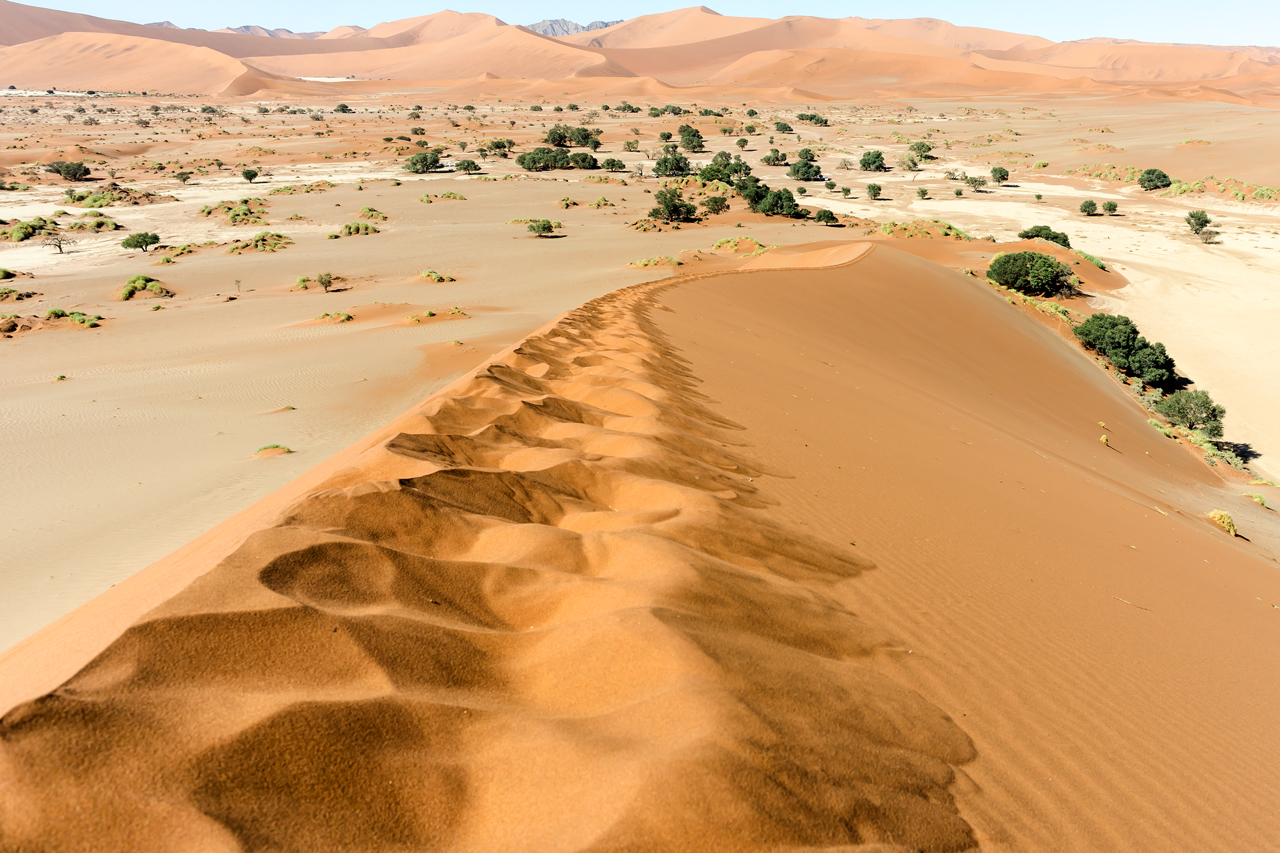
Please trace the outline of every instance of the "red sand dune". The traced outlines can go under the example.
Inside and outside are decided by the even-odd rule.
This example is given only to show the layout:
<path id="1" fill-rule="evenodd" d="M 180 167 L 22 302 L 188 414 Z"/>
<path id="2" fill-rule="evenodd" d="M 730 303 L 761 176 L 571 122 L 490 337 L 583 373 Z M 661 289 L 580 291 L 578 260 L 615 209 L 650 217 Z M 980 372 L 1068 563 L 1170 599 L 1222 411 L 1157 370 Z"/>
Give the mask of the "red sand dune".
<path id="1" fill-rule="evenodd" d="M 819 245 L 779 254 L 795 267 L 680 278 L 631 288 L 587 304 L 424 403 L 281 510 L 275 503 L 213 533 L 177 572 L 195 580 L 164 602 L 146 577 L 117 586 L 111 616 L 156 605 L 54 692 L 11 709 L 0 722 L 0 837 L 6 849 L 510 849 L 761 850 L 836 849 L 961 851 L 980 843 L 1040 850 L 1267 849 L 1280 790 L 1280 683 L 1262 676 L 1280 665 L 1274 629 L 1276 523 L 1150 426 L 1103 369 L 976 281 L 890 247 Z M 92 617 L 68 621 L 0 662 L 0 708 L 30 697 L 77 653 L 58 634 L 92 635 Z M 1203 512 L 1227 501 L 1252 543 L 1213 529 Z M 200 553 L 230 554 L 211 566 Z"/>
<path id="2" fill-rule="evenodd" d="M 890 20 L 851 18 L 837 20 L 800 16 L 771 19 L 727 17 L 700 6 L 636 18 L 606 29 L 551 39 L 483 14 L 444 12 L 380 24 L 370 29 L 342 26 L 317 39 L 287 39 L 145 26 L 20 5 L 0 0 L 4 26 L 0 41 L 15 46 L 69 33 L 103 33 L 204 48 L 280 76 L 344 77 L 422 85 L 471 80 L 519 81 L 625 77 L 650 78 L 668 86 L 750 86 L 804 99 L 835 98 L 873 93 L 930 95 L 1002 91 L 1062 93 L 1118 85 L 1121 92 L 1164 98 L 1244 101 L 1274 98 L 1270 75 L 1280 59 L 1277 49 L 1148 44 L 1103 38 L 1057 44 L 1038 37 L 948 24 L 934 19 Z M 152 73 L 155 65 L 117 53 L 101 68 L 64 69 L 83 85 L 105 90 L 138 88 L 130 82 Z M 185 53 L 182 71 L 173 76 L 175 91 L 207 93 L 228 67 L 223 59 L 206 54 Z M 289 87 L 289 82 L 250 73 L 225 92 L 246 94 L 258 80 L 264 88 Z M 505 82 L 488 86 L 493 94 L 520 90 Z M 15 52 L 9 61 L 20 63 L 26 55 Z M 350 84 L 341 83 L 330 91 L 348 91 Z"/>

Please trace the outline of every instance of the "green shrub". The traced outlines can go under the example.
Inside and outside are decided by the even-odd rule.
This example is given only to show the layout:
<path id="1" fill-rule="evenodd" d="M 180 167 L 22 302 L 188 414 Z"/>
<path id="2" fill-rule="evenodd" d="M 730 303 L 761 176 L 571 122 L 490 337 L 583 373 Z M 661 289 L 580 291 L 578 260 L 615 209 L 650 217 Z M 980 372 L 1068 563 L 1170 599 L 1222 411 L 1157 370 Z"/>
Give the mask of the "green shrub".
<path id="1" fill-rule="evenodd" d="M 660 219 L 667 222 L 685 222 L 697 220 L 697 209 L 695 205 L 685 201 L 680 190 L 676 189 L 662 189 L 653 195 L 658 205 L 649 211 L 648 217 L 655 219 Z"/>
<path id="2" fill-rule="evenodd" d="M 874 200 L 878 199 L 882 192 L 882 188 L 880 184 L 871 183 L 866 186 L 866 191 L 869 199 Z"/>
<path id="3" fill-rule="evenodd" d="M 527 227 L 528 231 L 538 237 L 544 237 L 553 233 L 557 226 L 552 221 L 544 219 L 535 219 L 528 222 Z"/>
<path id="4" fill-rule="evenodd" d="M 1057 244 L 1065 248 L 1071 248 L 1069 237 L 1065 233 L 1053 231 L 1049 226 L 1037 225 L 1019 232 L 1017 236 L 1021 239 L 1027 239 L 1040 238 Z"/>
<path id="5" fill-rule="evenodd" d="M 729 204 L 727 198 L 719 196 L 712 196 L 704 199 L 703 206 L 706 212 L 710 215 L 717 215 L 729 210 Z"/>
<path id="6" fill-rule="evenodd" d="M 1088 261 L 1101 270 L 1106 271 L 1107 268 L 1105 263 L 1099 258 L 1089 253 L 1079 250 L 1072 250 L 1075 254 Z"/>
<path id="7" fill-rule="evenodd" d="M 1185 219 L 1191 231 L 1195 234 L 1200 234 L 1211 224 L 1212 220 L 1204 210 L 1193 210 L 1186 215 Z"/>
<path id="8" fill-rule="evenodd" d="M 1116 214 L 1118 210 L 1118 204 L 1114 201 L 1107 201 L 1103 203 L 1102 208 L 1105 214 L 1109 216 Z"/>
<path id="9" fill-rule="evenodd" d="M 412 173 L 422 174 L 438 170 L 441 165 L 440 153 L 435 150 L 416 153 L 408 158 L 403 168 Z"/>
<path id="10" fill-rule="evenodd" d="M 380 233 L 378 228 L 370 223 L 364 222 L 351 222 L 342 226 L 340 233 L 343 236 L 355 236 Z"/>
<path id="11" fill-rule="evenodd" d="M 371 207 L 366 206 L 362 208 L 360 215 L 362 218 L 385 221 L 389 218 L 384 214 Z"/>
<path id="12" fill-rule="evenodd" d="M 1223 433 L 1222 421 L 1226 412 L 1225 408 L 1214 403 L 1207 392 L 1179 390 L 1175 392 L 1155 405 L 1156 411 L 1163 415 L 1176 425 L 1200 432 L 1211 438 L 1220 438 Z"/>
<path id="13" fill-rule="evenodd" d="M 1122 315 L 1095 314 L 1073 330 L 1076 336 L 1086 348 L 1098 352 L 1107 358 L 1115 367 L 1126 374 L 1138 377 L 1145 383 L 1157 388 L 1167 388 L 1174 380 L 1174 362 L 1160 342 L 1150 343 L 1142 336 L 1130 319 Z"/>
<path id="14" fill-rule="evenodd" d="M 860 159 L 860 169 L 863 171 L 887 171 L 888 167 L 885 163 L 883 152 L 876 150 L 863 152 Z"/>
<path id="15" fill-rule="evenodd" d="M 1041 253 L 1026 251 L 997 256 L 991 263 L 987 276 L 997 283 L 1014 290 L 1032 295 L 1053 295 L 1070 291 L 1070 269 L 1052 257 Z"/>
<path id="16" fill-rule="evenodd" d="M 422 271 L 421 275 L 428 280 L 437 283 L 452 282 L 456 280 L 455 278 L 439 273 L 432 269 Z"/>
<path id="17" fill-rule="evenodd" d="M 1141 188 L 1148 191 L 1158 189 L 1166 188 L 1170 186 L 1172 182 L 1169 176 L 1161 170 L 1150 168 L 1142 171 L 1138 178 L 1138 183 Z"/>

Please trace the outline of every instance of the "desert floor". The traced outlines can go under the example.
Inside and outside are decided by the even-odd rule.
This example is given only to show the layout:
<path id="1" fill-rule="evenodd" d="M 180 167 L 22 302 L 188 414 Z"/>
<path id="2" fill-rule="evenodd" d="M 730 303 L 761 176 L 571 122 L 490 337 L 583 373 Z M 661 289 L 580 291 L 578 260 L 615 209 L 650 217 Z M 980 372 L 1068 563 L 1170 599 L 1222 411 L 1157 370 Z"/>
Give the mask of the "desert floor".
<path id="1" fill-rule="evenodd" d="M 1272 112 L 1230 105 L 1067 101 L 824 105 L 830 129 L 796 122 L 796 108 L 764 107 L 756 119 L 599 114 L 604 146 L 595 155 L 651 167 L 661 133 L 689 121 L 702 130 L 710 150 L 732 151 L 745 123 L 757 123 L 742 155 L 768 184 L 798 188 L 782 168 L 758 164 L 769 148 L 815 147 L 825 172 L 852 197 L 811 184 L 804 204 L 858 217 L 858 224 L 836 229 L 759 217 L 738 209 L 677 230 L 639 232 L 626 226 L 646 214 L 657 180 L 602 172 L 525 173 L 510 159 L 487 158 L 480 179 L 443 172 L 417 177 L 399 168 L 409 144 L 382 142 L 420 124 L 427 139 L 461 160 L 460 143 L 508 135 L 528 151 L 549 123 L 583 118 L 586 112 L 530 112 L 525 104 L 488 102 L 472 112 L 428 102 L 420 120 L 408 119 L 409 98 L 371 99 L 350 115 L 258 114 L 258 102 L 222 104 L 219 116 L 198 113 L 202 101 L 142 102 L 119 98 L 91 129 L 60 118 L 85 98 L 5 97 L 0 165 L 31 190 L 0 193 L 0 217 L 28 219 L 66 210 L 62 223 L 94 213 L 66 203 L 63 190 L 100 188 L 110 168 L 124 187 L 175 197 L 175 202 L 103 208 L 127 230 L 85 236 L 62 256 L 35 240 L 3 246 L 0 266 L 36 276 L 8 283 L 41 296 L 1 307 L 27 316 L 58 307 L 104 315 L 99 329 L 52 328 L 5 339 L 0 461 L 9 477 L 0 549 L 5 555 L 0 646 L 9 646 L 367 435 L 462 372 L 585 300 L 670 270 L 628 268 L 629 261 L 666 256 L 683 259 L 680 273 L 737 264 L 704 251 L 723 238 L 749 236 L 768 246 L 834 238 L 883 239 L 873 225 L 941 219 L 977 238 L 957 266 L 978 267 L 1022 228 L 1041 223 L 1069 232 L 1074 246 L 1100 256 L 1129 283 L 1093 293 L 1093 306 L 1131 315 L 1146 335 L 1166 343 L 1182 371 L 1228 408 L 1228 436 L 1262 454 L 1254 466 L 1274 473 L 1280 445 L 1276 329 L 1280 307 L 1266 261 L 1280 246 L 1274 205 L 1208 193 L 1163 200 L 1129 185 L 1062 174 L 1076 164 L 1173 162 L 1185 180 L 1213 173 L 1259 184 L 1280 183 L 1271 158 L 1259 156 L 1277 121 Z M 892 164 L 907 141 L 928 137 L 939 157 L 917 171 L 871 175 L 855 170 L 861 151 L 878 147 Z M 169 246 L 217 242 L 159 266 L 158 255 L 120 249 L 123 235 L 151 229 Z M 1010 185 L 956 197 L 945 170 L 982 174 L 995 162 L 1011 168 Z M 21 164 L 66 158 L 94 160 L 94 181 L 72 186 Z M 201 207 L 244 198 L 264 199 L 263 224 L 234 225 Z M 295 242 L 275 253 L 227 254 L 225 245 L 264 230 L 282 232 Z M 1181 219 L 1193 206 L 1210 210 L 1223 237 L 1211 247 L 1192 239 Z M 124 281 L 139 272 L 158 278 L 175 296 L 118 301 Z M 366 206 L 386 215 L 378 234 L 326 239 Z M 509 221 L 524 216 L 563 220 L 563 238 L 539 241 Z M 1121 216 L 1084 218 L 1077 209 L 1083 198 L 1119 201 Z M 325 272 L 340 277 L 332 293 L 297 288 L 295 280 Z M 259 446 L 284 444 L 293 453 L 254 459 Z M 271 194 L 321 181 L 336 185 L 307 194 Z M 268 173 L 249 186 L 238 174 L 243 163 Z M 449 191 L 467 198 L 422 204 L 418 197 Z M 863 188 L 873 179 L 885 188 L 881 200 L 869 202 Z M 788 120 L 800 133 L 769 133 L 773 120 Z M 432 284 L 418 274 L 430 268 L 455 280 Z M 197 173 L 183 186 L 170 176 L 181 168 Z M 316 321 L 346 311 L 351 322 Z"/>

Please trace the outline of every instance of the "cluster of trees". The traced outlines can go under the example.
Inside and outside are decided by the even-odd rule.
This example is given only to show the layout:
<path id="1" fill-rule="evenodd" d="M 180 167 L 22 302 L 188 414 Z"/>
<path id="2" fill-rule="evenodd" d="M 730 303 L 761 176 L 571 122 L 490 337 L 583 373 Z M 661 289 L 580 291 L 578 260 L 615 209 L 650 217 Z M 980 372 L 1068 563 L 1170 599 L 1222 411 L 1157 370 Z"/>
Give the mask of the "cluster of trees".
<path id="1" fill-rule="evenodd" d="M 654 175 L 660 177 L 676 177 L 689 175 L 693 171 L 689 159 L 679 152 L 674 144 L 669 144 L 664 146 L 662 155 L 656 160 L 652 170 Z"/>
<path id="2" fill-rule="evenodd" d="M 641 112 L 641 108 L 630 104 L 628 101 L 624 100 L 623 102 L 613 109 L 619 112 L 630 114 Z M 602 109 L 606 111 L 610 110 L 609 105 L 602 105 Z"/>
<path id="3" fill-rule="evenodd" d="M 679 126 L 678 131 L 680 138 L 680 147 L 691 153 L 705 151 L 705 142 L 703 137 L 699 131 L 688 124 Z"/>
<path id="4" fill-rule="evenodd" d="M 723 110 L 714 110 L 707 108 L 703 108 L 699 110 L 699 115 L 703 117 L 723 117 L 724 113 Z"/>
<path id="5" fill-rule="evenodd" d="M 487 140 L 477 147 L 477 151 L 483 158 L 492 155 L 505 159 L 509 157 L 510 153 L 514 151 L 515 145 L 514 141 L 508 138 L 498 138 Z"/>
<path id="6" fill-rule="evenodd" d="M 669 104 L 663 107 L 650 107 L 648 111 L 649 118 L 658 118 L 665 114 L 669 114 L 679 116 L 691 114 L 691 111 L 687 110 L 675 105 Z"/>
<path id="7" fill-rule="evenodd" d="M 1071 248 L 1069 236 L 1062 232 L 1053 231 L 1049 226 L 1041 225 L 1037 225 L 1019 232 L 1017 236 L 1021 239 L 1025 239 L 1040 238 L 1057 244 L 1065 248 Z"/>
<path id="8" fill-rule="evenodd" d="M 604 131 L 600 128 L 575 127 L 557 124 L 549 129 L 543 141 L 548 144 L 558 148 L 571 147 L 589 147 L 593 152 L 602 145 L 599 138 Z"/>
<path id="9" fill-rule="evenodd" d="M 828 127 L 830 122 L 824 117 L 815 113 L 801 113 L 796 115 L 798 120 L 807 122 L 815 126 Z"/>
<path id="10" fill-rule="evenodd" d="M 1091 200 L 1082 201 L 1079 211 L 1086 216 L 1093 216 L 1098 214 L 1099 207 L 1095 201 Z M 1101 208 L 1108 216 L 1113 215 L 1118 211 L 1118 204 L 1113 201 L 1105 201 Z"/>
<path id="11" fill-rule="evenodd" d="M 787 165 L 787 154 L 780 152 L 777 148 L 772 148 L 770 153 L 761 158 L 761 162 L 766 165 L 774 166 Z"/>
<path id="12" fill-rule="evenodd" d="M 540 171 L 570 169 L 592 170 L 600 168 L 599 162 L 590 154 L 583 152 L 568 153 L 564 148 L 554 148 L 541 147 L 521 154 L 515 159 L 518 165 L 529 171 Z"/>
<path id="13" fill-rule="evenodd" d="M 1052 257 L 1041 253 L 1027 251 L 1000 255 L 994 258 L 987 273 L 989 278 L 1001 285 L 1020 292 L 1035 295 L 1054 295 L 1071 292 L 1074 288 L 1071 281 L 1072 275 L 1070 269 Z"/>
<path id="14" fill-rule="evenodd" d="M 716 152 L 710 164 L 703 168 L 698 175 L 699 179 L 705 181 L 720 181 L 732 185 L 737 179 L 751 174 L 751 167 L 737 155 L 731 156 L 726 152 Z"/>
<path id="15" fill-rule="evenodd" d="M 1211 438 L 1220 438 L 1223 434 L 1223 419 L 1226 413 L 1225 408 L 1214 403 L 1207 392 L 1200 390 L 1193 391 L 1179 390 L 1157 403 L 1154 409 L 1175 424 L 1199 431 Z"/>
<path id="16" fill-rule="evenodd" d="M 789 167 L 788 176 L 796 180 L 805 181 L 816 181 L 822 179 L 821 170 L 816 161 L 816 155 L 810 148 L 804 148 L 797 153 L 798 160 Z"/>
<path id="17" fill-rule="evenodd" d="M 774 122 L 775 132 L 780 133 L 789 133 L 793 132 L 793 128 L 785 122 L 779 121 Z"/>
<path id="18" fill-rule="evenodd" d="M 1141 336 L 1137 328 L 1128 317 L 1121 315 L 1095 314 L 1075 329 L 1075 335 L 1086 348 L 1101 353 L 1118 369 L 1128 375 L 1137 377 L 1147 384 L 1163 390 L 1175 382 L 1174 362 L 1160 342 L 1151 343 Z"/>

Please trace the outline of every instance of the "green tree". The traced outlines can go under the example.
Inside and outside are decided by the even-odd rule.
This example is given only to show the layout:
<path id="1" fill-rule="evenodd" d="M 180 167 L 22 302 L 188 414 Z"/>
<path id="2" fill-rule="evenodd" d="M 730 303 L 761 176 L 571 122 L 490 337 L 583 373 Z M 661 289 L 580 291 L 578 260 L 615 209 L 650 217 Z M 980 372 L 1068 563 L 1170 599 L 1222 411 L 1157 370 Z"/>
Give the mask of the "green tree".
<path id="1" fill-rule="evenodd" d="M 1138 183 L 1141 188 L 1149 191 L 1169 187 L 1172 182 L 1168 175 L 1160 169 L 1146 169 L 1139 176 Z"/>
<path id="2" fill-rule="evenodd" d="M 455 170 L 466 174 L 472 174 L 480 171 L 480 166 L 470 159 L 463 159 L 456 162 L 455 166 Z"/>
<path id="3" fill-rule="evenodd" d="M 917 194 L 920 199 L 927 199 L 929 194 L 929 190 L 923 187 L 917 188 Z"/>
<path id="4" fill-rule="evenodd" d="M 769 190 L 757 207 L 757 211 L 768 216 L 778 216 L 795 217 L 800 214 L 800 210 L 790 190 L 786 189 Z"/>
<path id="5" fill-rule="evenodd" d="M 1005 168 L 1000 166 L 996 166 L 992 168 L 990 173 L 993 181 L 997 186 L 1003 185 L 1009 179 L 1009 171 Z"/>
<path id="6" fill-rule="evenodd" d="M 867 185 L 866 190 L 868 198 L 874 201 L 880 197 L 882 192 L 882 188 L 879 184 L 871 183 Z"/>
<path id="7" fill-rule="evenodd" d="M 251 168 L 242 169 L 242 176 L 247 182 L 252 183 L 258 177 L 259 173 L 257 170 Z"/>
<path id="8" fill-rule="evenodd" d="M 655 161 L 653 168 L 653 175 L 660 177 L 676 177 L 691 174 L 692 168 L 687 157 L 677 151 L 675 145 L 668 145 L 664 147 L 663 155 Z"/>
<path id="9" fill-rule="evenodd" d="M 717 215 L 726 211 L 730 208 L 727 198 L 719 196 L 712 196 L 705 199 L 703 203 L 704 209 L 708 215 Z"/>
<path id="10" fill-rule="evenodd" d="M 1008 288 L 1033 295 L 1055 295 L 1070 288 L 1071 270 L 1049 255 L 1030 251 L 1001 255 L 992 261 L 987 274 L 990 279 Z"/>
<path id="11" fill-rule="evenodd" d="M 829 180 L 824 183 L 824 187 L 829 191 L 834 191 L 837 185 L 835 181 Z"/>
<path id="12" fill-rule="evenodd" d="M 1040 238 L 1057 244 L 1065 248 L 1070 248 L 1070 243 L 1069 236 L 1062 232 L 1057 232 L 1053 230 L 1048 226 L 1042 225 L 1037 225 L 1019 232 L 1017 236 L 1020 239 L 1029 239 Z"/>
<path id="13" fill-rule="evenodd" d="M 663 131 L 659 133 L 659 140 L 665 143 L 670 141 L 674 135 L 668 131 Z"/>
<path id="14" fill-rule="evenodd" d="M 606 158 L 601 165 L 605 170 L 613 172 L 622 171 L 626 169 L 626 165 L 623 161 L 613 158 Z"/>
<path id="15" fill-rule="evenodd" d="M 816 181 L 822 179 L 821 170 L 817 163 L 807 160 L 802 160 L 797 161 L 791 165 L 788 171 L 788 176 L 795 180 L 804 181 Z"/>
<path id="16" fill-rule="evenodd" d="M 695 205 L 684 200 L 680 190 L 672 188 L 660 190 L 653 196 L 658 205 L 649 212 L 650 218 L 671 222 L 683 222 L 692 221 L 697 218 L 697 209 Z"/>
<path id="17" fill-rule="evenodd" d="M 1096 215 L 1098 209 L 1095 201 L 1091 200 L 1087 200 L 1082 202 L 1079 209 L 1081 213 L 1087 216 L 1091 216 Z"/>
<path id="18" fill-rule="evenodd" d="M 67 181 L 78 182 L 90 176 L 91 170 L 81 162 L 55 162 L 45 166 L 45 172 L 58 174 Z"/>
<path id="19" fill-rule="evenodd" d="M 740 138 L 736 140 L 735 145 L 741 150 L 745 151 L 745 149 L 749 144 L 747 138 Z"/>
<path id="20" fill-rule="evenodd" d="M 558 225 L 549 220 L 545 219 L 537 219 L 530 221 L 527 225 L 527 230 L 537 237 L 545 237 L 551 235 Z"/>
<path id="21" fill-rule="evenodd" d="M 1114 201 L 1105 201 L 1102 206 L 1103 211 L 1109 216 L 1116 214 L 1118 210 L 1118 204 Z"/>
<path id="22" fill-rule="evenodd" d="M 976 193 L 981 192 L 983 187 L 987 185 L 987 179 L 977 176 L 967 176 L 964 180 L 965 184 L 970 187 L 970 189 Z"/>
<path id="23" fill-rule="evenodd" d="M 883 152 L 876 150 L 863 152 L 860 159 L 860 169 L 863 171 L 887 171 L 887 167 L 885 163 Z"/>
<path id="24" fill-rule="evenodd" d="M 188 182 L 193 175 L 193 173 L 186 171 L 181 171 L 174 173 L 174 178 L 184 185 Z"/>
<path id="25" fill-rule="evenodd" d="M 121 244 L 123 248 L 130 249 L 140 249 L 145 253 L 149 247 L 159 243 L 160 239 L 157 234 L 149 232 L 138 232 L 128 236 Z"/>
<path id="26" fill-rule="evenodd" d="M 772 166 L 787 165 L 787 156 L 774 147 L 770 152 L 761 159 L 761 163 Z"/>
<path id="27" fill-rule="evenodd" d="M 408 158 L 403 168 L 411 173 L 422 174 L 431 172 L 440 168 L 441 163 L 440 152 L 433 150 L 417 153 Z"/>
<path id="28" fill-rule="evenodd" d="M 815 219 L 818 223 L 826 225 L 833 225 L 838 223 L 838 219 L 830 210 L 823 208 L 824 209 L 819 209 L 815 216 Z"/>
<path id="29" fill-rule="evenodd" d="M 793 128 L 788 124 L 781 121 L 774 122 L 775 132 L 780 133 L 789 133 L 793 132 Z"/>
<path id="30" fill-rule="evenodd" d="M 1198 235 L 1213 222 L 1205 210 L 1193 210 L 1186 215 L 1185 220 L 1193 233 Z"/>
<path id="31" fill-rule="evenodd" d="M 1223 434 L 1223 419 L 1226 413 L 1225 408 L 1215 404 L 1207 392 L 1198 390 L 1194 391 L 1178 390 L 1155 405 L 1155 409 L 1175 424 L 1193 430 L 1197 430 L 1212 438 L 1220 438 Z"/>
<path id="32" fill-rule="evenodd" d="M 348 114 L 355 112 L 348 105 L 344 103 L 340 103 L 332 110 L 336 113 Z"/>
<path id="33" fill-rule="evenodd" d="M 680 147 L 691 153 L 705 151 L 705 142 L 703 137 L 698 130 L 689 125 L 682 125 L 678 128 L 680 135 Z"/>
<path id="34" fill-rule="evenodd" d="M 915 156 L 917 160 L 930 160 L 935 159 L 931 154 L 933 148 L 930 143 L 923 141 L 915 141 L 909 147 L 909 151 Z"/>
<path id="35" fill-rule="evenodd" d="M 811 149 L 806 147 L 800 150 L 797 154 L 798 160 L 806 162 L 816 162 L 817 158 L 816 154 Z"/>
<path id="36" fill-rule="evenodd" d="M 1150 385 L 1160 388 L 1168 387 L 1174 380 L 1174 363 L 1160 342 L 1150 343 L 1139 333 L 1137 328 L 1128 317 L 1121 315 L 1095 314 L 1073 330 L 1076 336 L 1086 348 L 1100 353 L 1126 374 L 1137 376 Z"/>
<path id="37" fill-rule="evenodd" d="M 749 175 L 735 182 L 734 189 L 747 204 L 752 211 L 758 211 L 759 207 L 770 191 L 769 187 L 762 182 L 757 176 Z"/>

